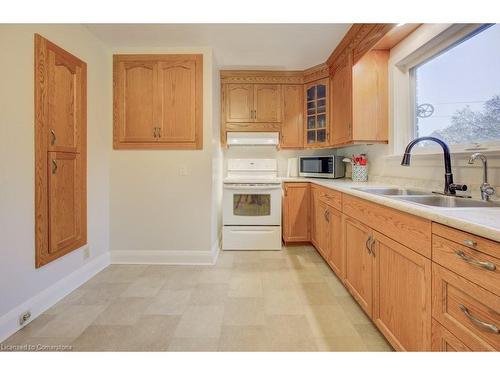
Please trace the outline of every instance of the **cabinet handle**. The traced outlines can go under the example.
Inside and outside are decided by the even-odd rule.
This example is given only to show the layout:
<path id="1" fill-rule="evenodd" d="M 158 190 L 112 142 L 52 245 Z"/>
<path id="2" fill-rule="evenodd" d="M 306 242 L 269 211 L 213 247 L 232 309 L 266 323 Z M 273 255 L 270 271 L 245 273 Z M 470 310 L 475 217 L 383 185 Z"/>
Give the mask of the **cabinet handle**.
<path id="1" fill-rule="evenodd" d="M 51 145 L 54 145 L 55 144 L 57 139 L 56 136 L 55 131 L 52 129 L 50 129 L 51 139 Z"/>
<path id="2" fill-rule="evenodd" d="M 153 137 L 156 138 L 157 136 L 157 128 L 156 127 L 152 128 L 154 129 L 153 132 Z"/>
<path id="3" fill-rule="evenodd" d="M 496 267 L 493 263 L 486 261 L 480 261 L 472 257 L 466 255 L 462 250 L 459 250 L 454 253 L 465 262 L 485 269 L 491 271 L 495 271 Z"/>
<path id="4" fill-rule="evenodd" d="M 482 321 L 470 314 L 469 310 L 463 305 L 461 303 L 459 306 L 462 311 L 467 318 L 474 324 L 484 330 L 487 331 L 497 334 L 499 334 L 500 332 L 499 328 L 495 325 L 490 323 L 487 323 Z"/>
<path id="5" fill-rule="evenodd" d="M 372 241 L 370 245 L 371 254 L 375 257 L 375 255 L 376 255 L 374 250 L 373 247 L 376 241 L 373 237 L 372 240 Z"/>
<path id="6" fill-rule="evenodd" d="M 472 240 L 464 240 L 463 243 L 465 246 L 473 248 L 476 248 L 477 244 L 477 242 Z"/>
<path id="7" fill-rule="evenodd" d="M 52 159 L 52 174 L 55 174 L 57 172 L 58 166 L 56 160 Z"/>
<path id="8" fill-rule="evenodd" d="M 325 220 L 329 223 L 330 221 L 330 214 L 329 210 L 326 210 L 324 213 Z"/>
<path id="9" fill-rule="evenodd" d="M 372 251 L 369 244 L 372 240 L 372 236 L 370 235 L 365 243 L 365 246 L 368 251 L 368 252 L 371 256 L 372 252 Z"/>
<path id="10" fill-rule="evenodd" d="M 158 129 L 158 138 L 161 138 L 161 127 L 156 128 Z"/>

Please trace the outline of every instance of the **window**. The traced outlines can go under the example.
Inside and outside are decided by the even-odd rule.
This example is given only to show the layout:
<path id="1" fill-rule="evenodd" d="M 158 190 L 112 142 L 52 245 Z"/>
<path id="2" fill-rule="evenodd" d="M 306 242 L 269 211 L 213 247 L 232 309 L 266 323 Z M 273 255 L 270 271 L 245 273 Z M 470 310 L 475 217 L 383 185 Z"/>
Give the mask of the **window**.
<path id="1" fill-rule="evenodd" d="M 451 145 L 461 145 L 465 147 L 492 144 L 500 145 L 500 47 L 500 25 L 494 24 L 481 27 L 443 51 L 411 69 L 411 75 L 414 79 L 414 136 L 433 136 L 441 139 Z"/>

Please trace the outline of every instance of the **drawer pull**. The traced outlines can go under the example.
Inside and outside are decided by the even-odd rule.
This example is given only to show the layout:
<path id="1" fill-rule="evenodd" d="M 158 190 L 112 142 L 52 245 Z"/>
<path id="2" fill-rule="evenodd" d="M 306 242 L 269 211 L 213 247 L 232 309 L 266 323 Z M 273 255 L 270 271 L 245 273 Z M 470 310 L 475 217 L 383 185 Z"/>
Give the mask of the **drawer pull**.
<path id="1" fill-rule="evenodd" d="M 464 245 L 472 248 L 476 248 L 477 244 L 477 242 L 472 240 L 464 240 L 463 243 Z"/>
<path id="2" fill-rule="evenodd" d="M 370 242 L 372 241 L 372 236 L 370 235 L 365 243 L 365 246 L 368 251 L 368 252 L 371 256 L 372 253 L 371 246 Z"/>
<path id="3" fill-rule="evenodd" d="M 467 263 L 478 266 L 487 270 L 494 271 L 496 268 L 495 264 L 485 261 L 480 261 L 471 257 L 466 255 L 462 250 L 460 250 L 455 252 L 457 256 Z"/>
<path id="4" fill-rule="evenodd" d="M 496 325 L 489 323 L 484 322 L 471 315 L 468 309 L 463 305 L 459 305 L 460 308 L 466 317 L 474 324 L 482 329 L 499 335 L 500 331 Z"/>

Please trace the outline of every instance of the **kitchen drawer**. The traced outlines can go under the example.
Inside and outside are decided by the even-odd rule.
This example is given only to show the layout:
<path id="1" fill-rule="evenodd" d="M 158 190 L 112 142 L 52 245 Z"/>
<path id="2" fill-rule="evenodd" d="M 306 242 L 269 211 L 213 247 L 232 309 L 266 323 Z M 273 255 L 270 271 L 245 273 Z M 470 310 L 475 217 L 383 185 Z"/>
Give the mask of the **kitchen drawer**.
<path id="1" fill-rule="evenodd" d="M 436 223 L 432 223 L 432 233 L 440 236 L 452 241 L 489 255 L 494 257 L 500 260 L 500 242 L 497 242 L 449 227 Z"/>
<path id="2" fill-rule="evenodd" d="M 469 280 L 500 296 L 500 259 L 491 256 L 458 243 L 434 234 L 432 237 L 432 260 L 449 269 Z"/>
<path id="3" fill-rule="evenodd" d="M 500 349 L 500 297 L 467 280 L 433 262 L 432 295 L 433 299 L 432 310 L 433 317 L 468 347 L 475 351 L 494 351 Z"/>
<path id="4" fill-rule="evenodd" d="M 432 321 L 432 351 L 437 352 L 466 352 L 471 350 L 450 332 L 434 319 Z"/>
<path id="5" fill-rule="evenodd" d="M 326 204 L 340 211 L 342 210 L 342 193 L 338 191 L 330 189 L 324 188 L 320 188 L 319 195 L 319 199 Z"/>
<path id="6" fill-rule="evenodd" d="M 360 221 L 381 233 L 430 259 L 431 257 L 431 221 L 371 202 L 344 193 L 342 199 L 342 212 Z"/>

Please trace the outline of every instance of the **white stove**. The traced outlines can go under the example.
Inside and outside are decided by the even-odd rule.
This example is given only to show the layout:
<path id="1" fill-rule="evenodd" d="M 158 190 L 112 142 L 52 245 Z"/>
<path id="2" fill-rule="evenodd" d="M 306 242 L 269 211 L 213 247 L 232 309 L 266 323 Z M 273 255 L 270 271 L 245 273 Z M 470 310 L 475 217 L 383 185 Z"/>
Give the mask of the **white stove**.
<path id="1" fill-rule="evenodd" d="M 228 159 L 227 176 L 224 180 L 223 199 L 223 242 L 222 246 L 224 250 L 281 250 L 281 181 L 278 177 L 277 159 Z"/>

